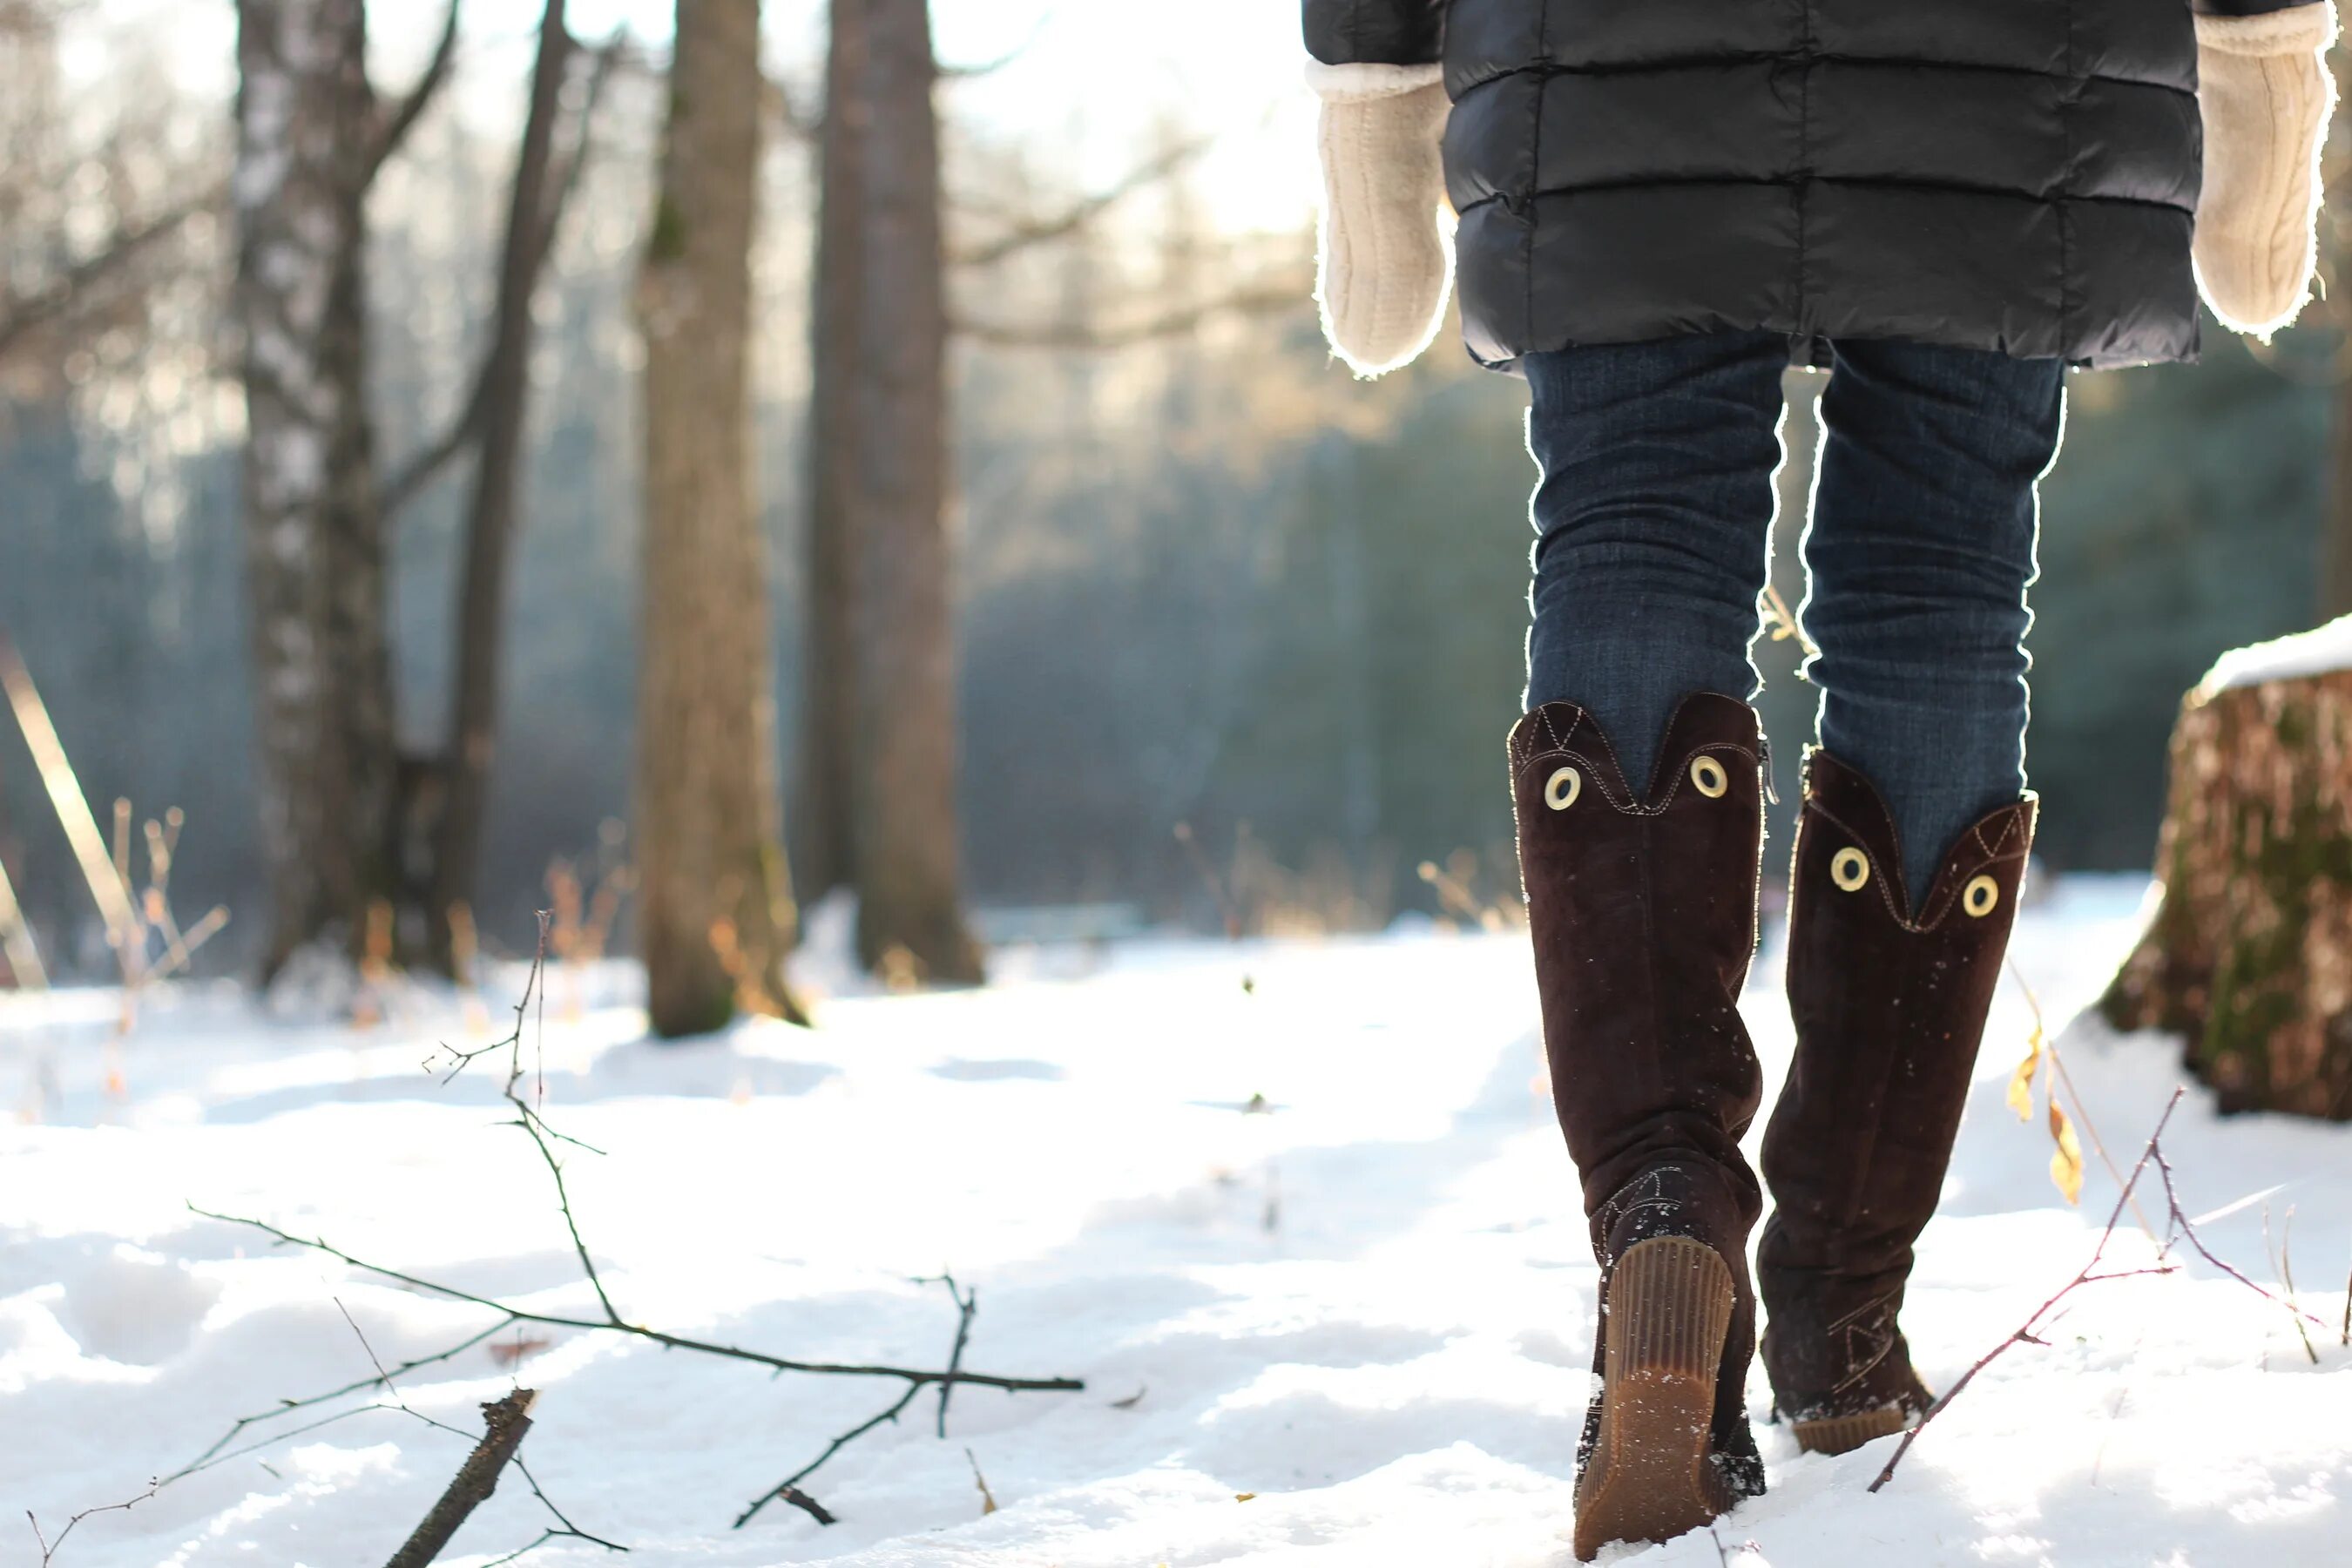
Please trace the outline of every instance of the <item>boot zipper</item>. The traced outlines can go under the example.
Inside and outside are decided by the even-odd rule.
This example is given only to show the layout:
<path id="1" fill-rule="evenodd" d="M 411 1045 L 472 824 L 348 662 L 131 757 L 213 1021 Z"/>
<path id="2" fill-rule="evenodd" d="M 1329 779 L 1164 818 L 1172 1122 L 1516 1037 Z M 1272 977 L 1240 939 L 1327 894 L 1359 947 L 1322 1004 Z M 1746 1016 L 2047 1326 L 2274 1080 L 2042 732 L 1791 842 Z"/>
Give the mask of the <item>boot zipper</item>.
<path id="1" fill-rule="evenodd" d="M 1769 802 L 1775 805 L 1780 804 L 1774 784 L 1771 759 L 1771 746 L 1769 735 L 1759 731 L 1759 764 L 1765 794 Z"/>

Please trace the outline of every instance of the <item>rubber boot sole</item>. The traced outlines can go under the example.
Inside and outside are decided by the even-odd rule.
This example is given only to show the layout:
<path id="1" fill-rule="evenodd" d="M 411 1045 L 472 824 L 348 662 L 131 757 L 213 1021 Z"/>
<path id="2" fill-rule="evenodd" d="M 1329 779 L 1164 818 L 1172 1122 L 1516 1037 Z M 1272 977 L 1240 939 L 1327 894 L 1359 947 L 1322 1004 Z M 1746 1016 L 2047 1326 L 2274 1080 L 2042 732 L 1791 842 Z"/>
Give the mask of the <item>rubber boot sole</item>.
<path id="1" fill-rule="evenodd" d="M 1598 1438 L 1575 1491 L 1574 1550 L 1579 1561 L 1590 1561 L 1610 1542 L 1663 1542 L 1702 1527 L 1731 1508 L 1736 1500 L 1709 1456 L 1717 1376 L 1735 1305 L 1730 1268 L 1715 1250 L 1696 1239 L 1664 1236 L 1635 1244 L 1618 1259 L 1609 1280 L 1610 1305 L 1603 1333 L 1603 1391 Z"/>
<path id="2" fill-rule="evenodd" d="M 1853 1415 L 1791 1422 L 1792 1433 L 1801 1451 L 1828 1455 L 1842 1455 L 1879 1438 L 1904 1431 L 1910 1419 L 1901 1405 L 1890 1405 Z"/>

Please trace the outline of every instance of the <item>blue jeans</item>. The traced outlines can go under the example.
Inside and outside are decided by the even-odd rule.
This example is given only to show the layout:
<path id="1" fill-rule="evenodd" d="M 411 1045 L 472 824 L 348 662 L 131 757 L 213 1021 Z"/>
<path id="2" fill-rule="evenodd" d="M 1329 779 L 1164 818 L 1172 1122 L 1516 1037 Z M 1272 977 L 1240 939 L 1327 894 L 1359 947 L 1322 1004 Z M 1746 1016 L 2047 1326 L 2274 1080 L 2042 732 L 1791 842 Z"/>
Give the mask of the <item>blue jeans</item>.
<path id="1" fill-rule="evenodd" d="M 1820 407 L 1824 432 L 1801 552 L 1809 584 L 1799 616 L 1811 648 L 1804 672 L 1819 689 L 1818 742 L 1874 782 L 1896 818 L 1908 887 L 1921 889 L 1954 840 L 1980 816 L 2016 798 L 2023 787 L 2029 585 L 2036 574 L 2037 481 L 2056 458 L 2063 420 L 2061 363 L 1884 341 L 1840 342 Z M 1695 689 L 1753 698 L 1761 680 L 1749 657 L 1768 574 L 1788 339 L 1778 333 L 1704 334 L 1530 354 L 1524 362 L 1532 394 L 1528 447 L 1538 464 L 1527 705 L 1571 700 L 1593 713 L 1639 789 L 1675 701 Z"/>

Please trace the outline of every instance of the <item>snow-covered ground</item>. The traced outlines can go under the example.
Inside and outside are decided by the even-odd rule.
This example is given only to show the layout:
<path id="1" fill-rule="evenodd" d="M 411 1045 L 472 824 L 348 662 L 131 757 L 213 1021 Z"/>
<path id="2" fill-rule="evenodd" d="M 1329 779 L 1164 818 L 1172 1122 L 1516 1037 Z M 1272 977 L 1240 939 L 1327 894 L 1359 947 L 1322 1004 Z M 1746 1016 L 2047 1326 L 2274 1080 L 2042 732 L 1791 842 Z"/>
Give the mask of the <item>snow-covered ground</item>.
<path id="1" fill-rule="evenodd" d="M 942 1268 L 979 1291 L 967 1368 L 1086 1379 L 1084 1393 L 957 1393 L 941 1442 L 929 1394 L 810 1478 L 835 1526 L 780 1504 L 733 1531 L 740 1508 L 897 1394 L 891 1382 L 782 1376 L 603 1334 L 557 1332 L 513 1366 L 513 1332 L 397 1382 L 413 1409 L 464 1427 L 519 1377 L 542 1392 L 523 1457 L 579 1528 L 628 1545 L 633 1564 L 1150 1568 L 1150 1564 L 1562 1564 L 1596 1282 L 1542 1081 L 1524 937 L 1421 931 L 1312 943 L 1162 942 L 1000 953 L 998 984 L 976 993 L 886 998 L 837 986 L 813 1034 L 760 1023 L 685 1048 L 646 1044 L 620 971 L 555 978 L 542 1046 L 547 1117 L 603 1152 L 571 1157 L 574 1205 L 622 1313 L 664 1329 L 809 1359 L 941 1364 L 954 1331 Z M 69 994 L 0 1014 L 0 1090 L 28 1111 L 0 1130 L 0 1565 L 38 1562 L 26 1509 L 48 1530 L 184 1464 L 241 1417 L 441 1348 L 494 1320 L 190 1213 L 187 1205 L 261 1218 L 405 1271 L 562 1314 L 593 1310 L 534 1153 L 503 1118 L 489 1062 L 444 1085 L 420 1068 L 435 1040 L 488 1037 L 454 1003 L 417 1000 L 372 1031 L 293 1023 L 200 989 L 155 1001 L 119 1057 L 105 1047 L 113 999 Z M 1772 1489 L 1706 1535 L 1612 1558 L 1657 1564 L 2312 1564 L 2343 1563 L 2352 1529 L 2352 1356 L 2318 1331 L 2315 1368 L 2285 1313 L 2194 1259 L 2182 1273 L 2084 1289 L 2042 1346 L 2018 1345 L 1930 1427 L 1883 1493 L 1864 1492 L 1891 1445 L 1829 1460 L 1760 1426 Z M 56 1555 L 60 1568 L 372 1563 L 388 1556 L 450 1479 L 466 1442 L 384 1408 L 288 1438 L 175 1483 L 129 1512 L 92 1516 Z M 2051 1186 L 2048 1135 L 2001 1104 L 2029 1028 L 2021 992 L 2007 989 L 1990 1031 L 1944 1212 L 1926 1236 L 1906 1326 L 1929 1381 L 1943 1385 L 2013 1329 L 2085 1259 L 2116 1190 L 2095 1157 L 2079 1212 Z M 2193 1093 L 2166 1140 L 2194 1213 L 2263 1192 L 2311 1310 L 2335 1323 L 2352 1248 L 2352 1131 L 2262 1117 L 2219 1121 Z M 2093 996 L 2134 930 L 2137 882 L 2062 881 L 2022 920 L 2016 960 L 2056 1025 Z M 2074 1023 L 2061 1046 L 2110 1152 L 2128 1163 L 2178 1078 L 2173 1046 Z M 511 1475 L 444 1561 L 478 1566 L 534 1539 L 548 1515 Z M 1748 1007 L 1774 1082 L 1789 1049 L 1776 942 L 1768 941 Z M 2209 1223 L 2214 1247 L 2268 1283 L 2260 1200 Z M 525 1559 L 552 1568 L 608 1562 L 602 1548 L 562 1541 Z"/>

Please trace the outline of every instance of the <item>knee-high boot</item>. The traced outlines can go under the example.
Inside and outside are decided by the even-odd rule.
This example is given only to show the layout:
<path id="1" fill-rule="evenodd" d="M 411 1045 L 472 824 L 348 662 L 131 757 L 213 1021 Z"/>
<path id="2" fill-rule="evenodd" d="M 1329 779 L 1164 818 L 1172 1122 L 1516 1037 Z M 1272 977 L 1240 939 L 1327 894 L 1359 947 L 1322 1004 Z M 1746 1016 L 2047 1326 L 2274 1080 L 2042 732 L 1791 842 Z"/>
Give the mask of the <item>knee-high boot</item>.
<path id="1" fill-rule="evenodd" d="M 1765 752 L 1754 710 L 1730 696 L 1698 692 L 1682 701 L 1665 730 L 1654 775 L 1636 795 L 1592 716 L 1572 703 L 1549 703 L 1525 715 L 1509 739 L 1517 837 L 1556 1110 L 1580 1180 L 1592 1245 L 1603 1269 L 1594 1396 L 1579 1451 L 1575 1550 L 1587 1560 L 1610 1540 L 1661 1540 L 1697 1527 L 1764 1485 L 1744 1402 L 1756 1318 L 1745 1244 L 1762 1205 L 1757 1181 L 1738 1147 L 1760 1100 L 1760 1070 L 1736 1006 L 1755 947 Z"/>
<path id="2" fill-rule="evenodd" d="M 1778 1411 L 1805 1450 L 1840 1453 L 1908 1425 L 1930 1401 L 1896 1321 L 1917 1240 L 1938 1199 L 2014 916 L 2037 814 L 2033 795 L 1987 815 L 1950 846 L 1927 888 L 1906 891 L 1893 816 L 1868 779 L 1817 749 L 1807 755 L 1805 798 L 1792 862 L 1787 985 L 1798 1038 L 1790 1077 L 1765 1132 L 1761 1164 L 1776 1206 L 1759 1241 L 1757 1269 L 1767 1319 L 1761 1349 Z"/>

